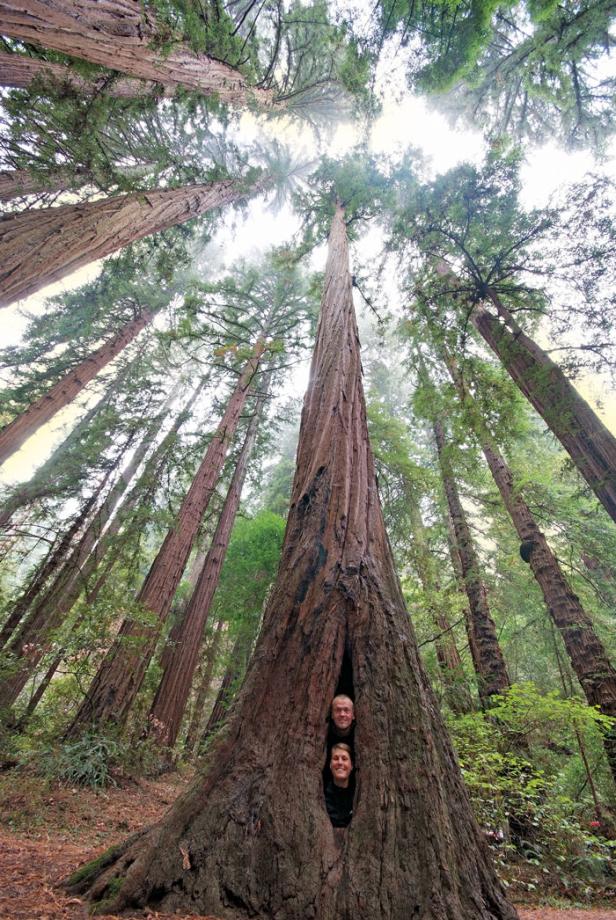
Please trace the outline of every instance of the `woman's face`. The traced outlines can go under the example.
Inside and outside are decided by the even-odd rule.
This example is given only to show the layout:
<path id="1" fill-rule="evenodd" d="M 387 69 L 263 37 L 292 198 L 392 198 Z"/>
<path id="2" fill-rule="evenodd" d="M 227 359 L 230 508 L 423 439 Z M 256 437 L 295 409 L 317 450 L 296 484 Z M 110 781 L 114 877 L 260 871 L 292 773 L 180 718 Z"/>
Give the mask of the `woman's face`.
<path id="1" fill-rule="evenodd" d="M 342 749 L 334 749 L 331 756 L 330 769 L 336 785 L 346 785 L 353 768 L 351 757 L 348 752 Z"/>

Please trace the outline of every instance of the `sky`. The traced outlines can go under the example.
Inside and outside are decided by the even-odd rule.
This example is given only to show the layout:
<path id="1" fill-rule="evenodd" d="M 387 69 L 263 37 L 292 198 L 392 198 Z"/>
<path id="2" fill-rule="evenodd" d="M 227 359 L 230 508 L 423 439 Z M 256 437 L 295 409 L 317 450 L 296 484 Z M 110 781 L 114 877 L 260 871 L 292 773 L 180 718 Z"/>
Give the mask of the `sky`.
<path id="1" fill-rule="evenodd" d="M 410 147 L 418 147 L 430 160 L 432 174 L 442 173 L 462 162 L 480 163 L 485 149 L 481 133 L 471 130 L 452 130 L 444 116 L 430 109 L 429 101 L 407 94 L 389 93 L 385 98 L 380 116 L 370 131 L 369 148 L 374 155 L 397 159 Z M 206 261 L 214 274 L 231 267 L 234 259 L 256 259 L 268 249 L 288 242 L 299 227 L 298 219 L 288 204 L 275 214 L 268 202 L 258 199 L 250 202 L 244 217 L 226 220 L 205 251 Z M 569 153 L 552 144 L 529 150 L 522 172 L 522 202 L 525 207 L 544 206 L 559 187 L 582 178 L 595 165 L 592 156 L 584 151 Z M 0 470 L 0 484 L 8 484 L 28 479 L 93 400 L 91 384 L 74 404 L 68 407 L 34 435 Z M 4 346 L 20 341 L 26 326 L 25 312 L 44 313 L 46 297 L 78 286 L 96 277 L 102 263 L 93 263 L 31 297 L 4 310 L 1 339 Z M 249 112 L 240 119 L 238 133 L 247 143 L 264 133 L 289 146 L 297 157 L 312 158 L 315 153 L 315 141 L 309 129 L 295 121 L 268 120 L 263 125 Z M 616 433 L 616 396 L 604 379 L 595 376 L 582 379 L 576 383 L 586 399 L 601 402 L 601 413 L 606 423 Z M 331 156 L 342 155 L 363 139 L 356 124 L 342 123 L 329 138 L 327 153 Z M 378 236 L 368 237 L 356 247 L 356 255 L 363 265 L 378 254 Z M 285 394 L 302 394 L 307 382 L 308 362 L 293 372 Z M 603 168 L 616 178 L 616 139 L 608 152 Z M 323 246 L 314 259 L 314 268 L 324 256 Z"/>

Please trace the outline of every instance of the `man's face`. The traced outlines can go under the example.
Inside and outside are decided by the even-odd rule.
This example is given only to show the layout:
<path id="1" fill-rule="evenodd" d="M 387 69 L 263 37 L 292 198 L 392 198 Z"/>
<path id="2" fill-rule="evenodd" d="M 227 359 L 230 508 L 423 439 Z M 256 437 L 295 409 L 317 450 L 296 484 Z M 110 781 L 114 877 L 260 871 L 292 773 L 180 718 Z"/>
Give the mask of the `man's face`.
<path id="1" fill-rule="evenodd" d="M 352 701 L 344 696 L 339 698 L 335 698 L 332 704 L 332 721 L 337 730 L 343 735 L 349 732 L 354 718 L 354 707 Z"/>
<path id="2" fill-rule="evenodd" d="M 352 770 L 352 763 L 351 758 L 348 752 L 342 749 L 333 748 L 331 757 L 330 768 L 334 781 L 335 785 L 346 787 Z"/>

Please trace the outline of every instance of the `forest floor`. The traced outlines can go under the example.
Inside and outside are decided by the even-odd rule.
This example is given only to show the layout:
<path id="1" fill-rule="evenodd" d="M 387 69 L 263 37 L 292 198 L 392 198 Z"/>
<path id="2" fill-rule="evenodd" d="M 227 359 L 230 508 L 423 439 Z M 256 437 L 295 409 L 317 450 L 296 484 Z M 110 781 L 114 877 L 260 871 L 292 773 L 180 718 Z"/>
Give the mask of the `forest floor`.
<path id="1" fill-rule="evenodd" d="M 36 776 L 11 772 L 0 775 L 0 917 L 12 920 L 83 920 L 87 915 L 87 908 L 80 899 L 67 896 L 56 887 L 57 883 L 85 861 L 96 857 L 109 846 L 160 817 L 189 781 L 190 777 L 173 774 L 157 780 L 143 780 L 98 791 L 44 782 Z M 577 906 L 541 906 L 538 897 L 536 904 L 519 905 L 520 920 L 616 920 L 616 911 L 603 906 L 581 909 Z M 136 916 L 149 920 L 164 916 L 155 912 L 145 911 Z M 196 920 L 195 915 L 175 915 L 175 920 Z M 101 915 L 100 920 L 112 920 L 112 915 Z"/>

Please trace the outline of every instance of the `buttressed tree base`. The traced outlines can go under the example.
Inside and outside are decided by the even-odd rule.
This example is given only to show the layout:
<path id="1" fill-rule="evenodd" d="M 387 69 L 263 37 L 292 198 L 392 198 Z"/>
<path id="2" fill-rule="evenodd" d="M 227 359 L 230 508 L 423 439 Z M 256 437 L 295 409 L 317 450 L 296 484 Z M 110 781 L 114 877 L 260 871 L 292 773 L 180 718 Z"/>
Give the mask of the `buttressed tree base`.
<path id="1" fill-rule="evenodd" d="M 470 807 L 455 758 L 421 662 L 394 568 L 381 512 L 367 430 L 343 206 L 338 203 L 333 220 L 317 340 L 303 412 L 295 477 L 279 575 L 266 610 L 262 631 L 243 686 L 224 731 L 211 750 L 204 773 L 160 823 L 68 880 L 73 890 L 88 891 L 98 910 L 115 911 L 145 904 L 169 912 L 180 909 L 235 920 L 251 917 L 285 920 L 411 920 L 515 920 L 516 912 L 506 901 Z M 322 780 L 328 707 L 347 659 L 352 669 L 357 725 L 355 737 L 357 785 L 353 818 L 348 830 L 334 832 L 324 806 Z"/>

